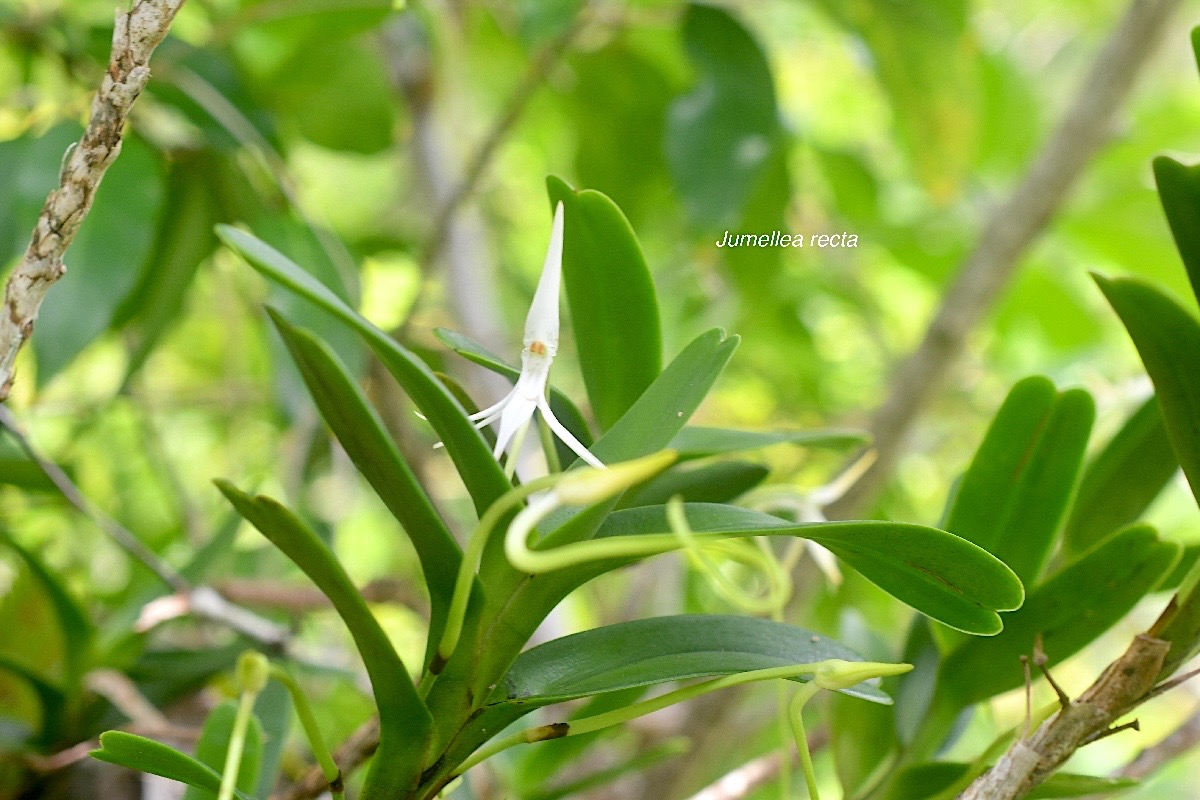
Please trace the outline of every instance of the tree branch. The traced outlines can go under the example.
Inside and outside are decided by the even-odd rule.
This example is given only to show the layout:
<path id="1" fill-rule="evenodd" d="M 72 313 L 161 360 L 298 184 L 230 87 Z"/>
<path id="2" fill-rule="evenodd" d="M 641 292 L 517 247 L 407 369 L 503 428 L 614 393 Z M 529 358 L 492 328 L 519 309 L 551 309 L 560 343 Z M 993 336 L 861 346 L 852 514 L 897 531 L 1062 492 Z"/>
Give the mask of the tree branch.
<path id="1" fill-rule="evenodd" d="M 184 0 L 137 0 L 129 12 L 116 12 L 110 63 L 92 104 L 90 121 L 79 142 L 68 150 L 60 174 L 59 185 L 47 198 L 23 258 L 7 280 L 4 301 L 4 313 L 0 313 L 0 403 L 7 399 L 13 382 L 15 360 L 25 341 L 31 336 L 35 319 L 50 286 L 65 274 L 64 256 L 89 211 L 104 174 L 120 152 L 124 126 L 133 105 L 150 78 L 149 61 L 154 50 L 168 34 L 169 27 Z"/>
<path id="2" fill-rule="evenodd" d="M 959 796 L 960 800 L 1015 800 L 1022 797 L 1047 778 L 1079 748 L 1106 735 L 1116 720 L 1146 699 L 1153 689 L 1172 643 L 1140 633 L 1124 654 L 1110 665 L 1093 685 L 1077 700 L 1066 706 L 1039 727 L 1032 736 L 1017 741 L 994 766 L 981 776 Z"/>
<path id="3" fill-rule="evenodd" d="M 1007 200 L 995 210 L 944 296 L 918 348 L 897 367 L 890 382 L 888 397 L 875 413 L 871 428 L 879 459 L 845 497 L 829 509 L 830 517 L 854 517 L 869 507 L 900 458 L 915 422 L 943 387 L 951 369 L 963 351 L 970 334 L 1003 293 L 1029 247 L 1036 241 L 1065 201 L 1087 165 L 1108 140 L 1115 116 L 1126 101 L 1139 74 L 1161 39 L 1180 0 L 1133 0 L 1091 67 L 1075 99 L 1047 144 Z"/>

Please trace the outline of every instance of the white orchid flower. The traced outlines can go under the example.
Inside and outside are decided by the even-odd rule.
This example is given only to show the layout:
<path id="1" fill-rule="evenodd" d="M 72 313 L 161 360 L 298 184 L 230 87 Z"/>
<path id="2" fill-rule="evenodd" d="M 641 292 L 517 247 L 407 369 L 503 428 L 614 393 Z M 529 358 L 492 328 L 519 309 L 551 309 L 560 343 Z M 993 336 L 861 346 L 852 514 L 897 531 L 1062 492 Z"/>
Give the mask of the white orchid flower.
<path id="1" fill-rule="evenodd" d="M 510 462 L 517 456 L 522 440 L 535 412 L 539 412 L 554 434 L 587 464 L 599 468 L 605 467 L 555 416 L 547 400 L 548 374 L 557 351 L 559 332 L 559 302 L 563 248 L 564 208 L 560 201 L 555 210 L 550 241 L 541 275 L 526 319 L 519 377 L 512 391 L 497 403 L 474 414 L 469 418 L 480 428 L 498 421 L 499 425 L 494 452 L 497 459 L 508 449 Z"/>

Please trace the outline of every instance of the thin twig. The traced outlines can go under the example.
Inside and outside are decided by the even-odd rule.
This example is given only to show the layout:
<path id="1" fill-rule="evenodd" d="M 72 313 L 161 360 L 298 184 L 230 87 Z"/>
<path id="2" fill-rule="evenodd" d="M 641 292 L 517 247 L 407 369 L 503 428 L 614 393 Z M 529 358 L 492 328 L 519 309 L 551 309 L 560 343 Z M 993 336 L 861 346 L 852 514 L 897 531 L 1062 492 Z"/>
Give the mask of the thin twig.
<path id="1" fill-rule="evenodd" d="M 0 313 L 0 402 L 6 400 L 13 384 L 15 360 L 25 341 L 31 336 L 38 311 L 51 285 L 65 274 L 64 256 L 87 215 L 106 170 L 119 155 L 124 127 L 133 105 L 150 78 L 149 61 L 156 47 L 161 43 L 184 0 L 137 0 L 130 11 L 116 13 L 110 62 L 92 104 L 90 120 L 79 142 L 68 150 L 60 172 L 59 185 L 50 193 L 40 214 L 26 252 L 5 283 L 4 313 Z"/>
<path id="2" fill-rule="evenodd" d="M 1137 77 L 1160 41 L 1180 0 L 1134 0 L 1098 55 L 1073 102 L 1046 145 L 1007 200 L 995 210 L 944 295 L 919 347 L 896 368 L 890 381 L 888 397 L 875 413 L 871 428 L 880 459 L 843 499 L 830 508 L 830 517 L 851 518 L 868 508 L 897 464 L 916 421 L 942 389 L 950 371 L 964 349 L 974 329 L 1002 295 L 1030 246 L 1034 244 L 1069 196 L 1089 162 L 1109 140 L 1114 118 L 1129 96 Z"/>

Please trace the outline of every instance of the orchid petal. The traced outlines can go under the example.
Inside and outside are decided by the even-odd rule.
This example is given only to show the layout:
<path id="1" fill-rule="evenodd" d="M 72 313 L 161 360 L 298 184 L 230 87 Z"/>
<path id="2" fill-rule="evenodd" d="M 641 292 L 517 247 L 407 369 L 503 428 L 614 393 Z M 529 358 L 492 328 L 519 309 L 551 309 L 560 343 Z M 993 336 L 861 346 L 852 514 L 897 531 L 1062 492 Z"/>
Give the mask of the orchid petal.
<path id="1" fill-rule="evenodd" d="M 559 305 L 563 248 L 564 210 L 561 201 L 555 210 L 550 241 L 541 275 L 526 319 L 524 343 L 527 348 L 536 341 L 546 345 L 552 357 L 557 347 L 559 334 Z"/>
<path id="2" fill-rule="evenodd" d="M 500 426 L 494 450 L 494 457 L 500 458 L 518 430 L 530 421 L 537 406 L 537 401 L 516 393 L 505 407 L 500 420 Z"/>
<path id="3" fill-rule="evenodd" d="M 538 400 L 538 409 L 555 435 L 586 463 L 597 468 L 603 469 L 607 467 L 596 457 L 557 419 L 547 401 L 543 397 Z"/>

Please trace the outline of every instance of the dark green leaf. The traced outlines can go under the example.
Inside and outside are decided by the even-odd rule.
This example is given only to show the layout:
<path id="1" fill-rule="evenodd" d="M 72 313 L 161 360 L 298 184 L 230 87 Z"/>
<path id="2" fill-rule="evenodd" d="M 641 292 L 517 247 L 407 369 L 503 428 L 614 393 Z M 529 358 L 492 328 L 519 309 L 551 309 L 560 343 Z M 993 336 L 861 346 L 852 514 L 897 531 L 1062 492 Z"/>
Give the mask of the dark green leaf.
<path id="1" fill-rule="evenodd" d="M 119 731 L 109 731 L 100 736 L 100 749 L 91 751 L 90 755 L 98 760 L 156 775 L 208 791 L 215 796 L 219 790 L 221 781 L 220 774 L 201 762 L 166 745 L 147 738 Z M 241 800 L 254 800 L 250 796 L 239 790 L 235 790 L 235 795 Z"/>
<path id="2" fill-rule="evenodd" d="M 1195 496 L 1200 498 L 1200 371 L 1195 366 L 1200 363 L 1200 324 L 1176 302 L 1148 284 L 1130 279 L 1107 279 L 1097 276 L 1096 280 L 1125 326 L 1153 383 L 1172 445 Z"/>
<path id="3" fill-rule="evenodd" d="M 21 691 L 12 687 L 9 681 L 14 680 L 31 690 L 36 697 L 41 711 L 41 729 L 33 740 L 35 744 L 50 746 L 56 745 L 65 732 L 63 728 L 66 699 L 62 690 L 54 686 L 29 667 L 12 659 L 5 655 L 0 654 L 0 695 L 5 701 L 4 706 L 0 713 L 0 719 L 15 717 L 18 703 L 13 702 L 11 691 Z"/>
<path id="4" fill-rule="evenodd" d="M 771 71 L 760 45 L 732 14 L 714 6 L 695 3 L 689 4 L 682 20 L 682 36 L 685 49 L 696 70 L 696 84 L 671 105 L 666 132 L 667 165 L 692 222 L 700 227 L 717 230 L 734 225 L 782 140 Z"/>
<path id="5" fill-rule="evenodd" d="M 1200 166 L 1186 166 L 1166 156 L 1160 156 L 1153 161 L 1154 174 L 1162 207 L 1171 229 L 1176 246 L 1186 268 L 1194 292 L 1200 299 Z"/>
<path id="6" fill-rule="evenodd" d="M 1179 554 L 1179 546 L 1159 540 L 1150 526 L 1135 526 L 1123 530 L 1031 591 L 1022 609 L 1003 616 L 1005 630 L 994 638 L 965 640 L 943 663 L 939 691 L 963 707 L 1023 685 L 1024 673 L 1018 656 L 1032 654 L 1036 636 L 1041 635 L 1050 667 L 1075 653 L 1120 620 L 1145 594 L 1153 589 L 1171 568 Z"/>
<path id="7" fill-rule="evenodd" d="M 237 702 L 227 701 L 215 707 L 206 720 L 196 746 L 195 758 L 219 774 L 223 771 L 237 713 Z M 263 746 L 263 734 L 261 725 L 256 717 L 252 716 L 246 731 L 244 747 L 237 779 L 237 789 L 250 795 L 257 789 Z M 215 800 L 216 794 L 208 789 L 192 785 L 184 793 L 183 800 Z"/>
<path id="8" fill-rule="evenodd" d="M 305 573 L 329 599 L 349 629 L 370 678 L 379 714 L 381 731 L 379 748 L 367 784 L 379 791 L 399 792 L 414 786 L 419 776 L 432 722 L 428 711 L 418 695 L 406 668 L 364 600 L 328 546 L 281 504 L 265 496 L 249 497 L 227 482 L 219 481 L 218 487 L 236 509 Z"/>
<path id="9" fill-rule="evenodd" d="M 780 444 L 792 444 L 798 446 L 842 449 L 865 445 L 869 442 L 869 436 L 862 432 L 846 429 L 824 429 L 789 431 L 757 431 L 688 426 L 678 432 L 668 446 L 678 452 L 681 460 L 760 449 Z"/>
<path id="10" fill-rule="evenodd" d="M 461 405 L 420 359 L 360 315 L 329 289 L 273 248 L 247 233 L 228 226 L 217 228 L 219 238 L 269 279 L 305 298 L 336 317 L 358 332 L 429 420 L 445 445 L 473 499 L 477 513 L 481 514 L 511 486 L 480 434 L 474 428 Z"/>
<path id="11" fill-rule="evenodd" d="M 429 636 L 432 643 L 439 642 L 462 554 L 459 547 L 380 419 L 350 374 L 329 347 L 307 331 L 293 326 L 276 311 L 267 309 L 291 354 L 323 417 L 358 469 L 376 491 L 411 539 L 420 561 L 430 595 L 432 616 Z"/>
<path id="12" fill-rule="evenodd" d="M 861 661 L 861 657 L 838 642 L 794 626 L 753 617 L 714 615 L 682 615 L 636 620 L 602 627 L 547 642 L 521 654 L 498 687 L 492 702 L 536 707 L 608 692 L 687 679 L 718 676 L 834 659 Z M 848 694 L 883 704 L 891 700 L 875 687 L 864 683 L 843 691 Z"/>
<path id="13" fill-rule="evenodd" d="M 719 503 L 733 500 L 761 483 L 769 474 L 769 469 L 763 465 L 741 461 L 724 461 L 695 467 L 690 465 L 673 468 L 640 487 L 625 493 L 618 506 L 624 508 L 664 504 L 673 497 L 680 496 L 685 502 L 708 502 Z"/>
<path id="14" fill-rule="evenodd" d="M 1059 394 L 1049 380 L 1035 376 L 1017 383 L 996 415 L 960 485 L 947 518 L 946 529 L 986 549 L 1006 563 L 1027 586 L 1036 583 L 1069 502 L 1081 466 L 1094 416 L 1094 403 L 1086 391 L 1072 390 Z"/>
<path id="15" fill-rule="evenodd" d="M 702 539 L 764 535 L 798 536 L 816 541 L 826 547 L 886 591 L 930 617 L 967 632 L 990 636 L 1002 628 L 996 611 L 1020 607 L 1024 595 L 1021 584 L 1005 565 L 981 548 L 947 532 L 914 524 L 868 521 L 798 525 L 763 513 L 731 506 L 708 504 L 687 504 L 686 509 L 689 525 Z M 663 507 L 645 507 L 616 512 L 607 518 L 596 536 L 632 536 L 670 531 Z M 612 563 L 599 563 L 565 571 L 581 583 L 618 565 Z"/>
<path id="16" fill-rule="evenodd" d="M 1167 432 L 1157 398 L 1151 396 L 1126 422 L 1086 467 L 1063 535 L 1064 547 L 1069 554 L 1077 555 L 1098 544 L 1118 529 L 1138 519 L 1176 473 L 1179 466 Z"/>
<path id="17" fill-rule="evenodd" d="M 44 385 L 109 327 L 122 303 L 134 288 L 151 252 L 165 193 L 165 172 L 160 155 L 137 137 L 125 137 L 120 156 L 108 170 L 89 213 L 65 257 L 67 272 L 49 291 L 38 315 L 34 348 L 38 370 L 38 383 Z"/>
<path id="18" fill-rule="evenodd" d="M 5 263 L 22 252 L 28 244 L 30 234 L 49 193 L 56 185 L 62 159 L 67 148 L 79 139 L 82 129 L 75 123 L 62 123 L 54 126 L 38 137 L 23 137 L 0 143 L 0 182 L 6 189 L 0 196 L 0 260 Z"/>
<path id="19" fill-rule="evenodd" d="M 580 367 L 594 414 L 602 431 L 610 428 L 626 412 L 657 377 L 662 368 L 662 345 L 657 301 L 651 275 L 633 231 L 620 209 L 607 197 L 593 190 L 576 191 L 559 179 L 551 177 L 546 180 L 552 205 L 564 204 L 564 248 L 562 269 Z"/>

